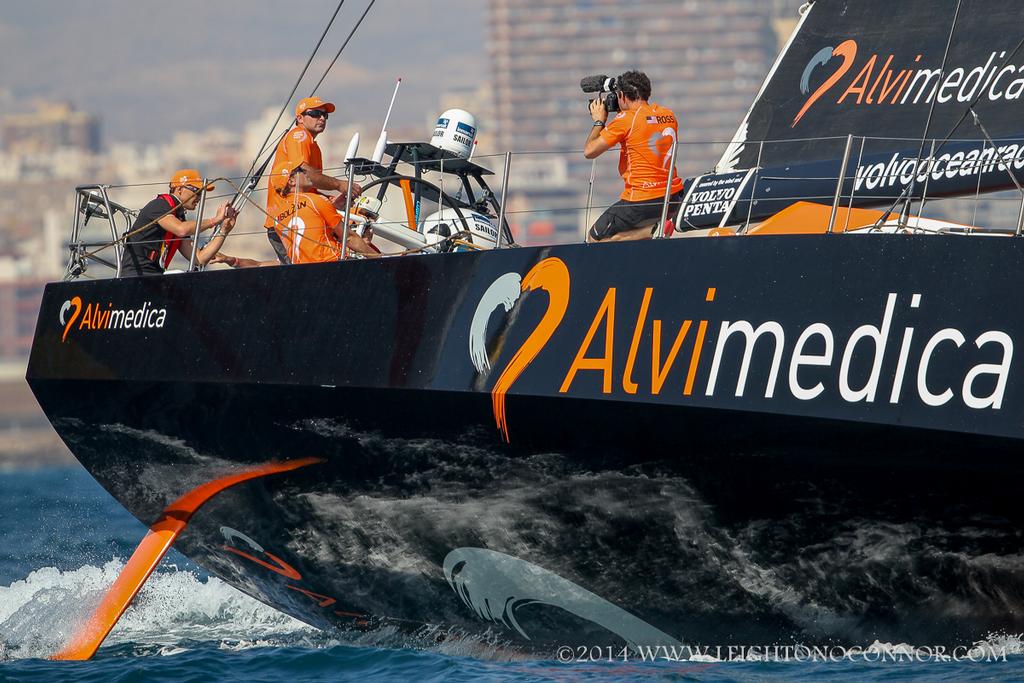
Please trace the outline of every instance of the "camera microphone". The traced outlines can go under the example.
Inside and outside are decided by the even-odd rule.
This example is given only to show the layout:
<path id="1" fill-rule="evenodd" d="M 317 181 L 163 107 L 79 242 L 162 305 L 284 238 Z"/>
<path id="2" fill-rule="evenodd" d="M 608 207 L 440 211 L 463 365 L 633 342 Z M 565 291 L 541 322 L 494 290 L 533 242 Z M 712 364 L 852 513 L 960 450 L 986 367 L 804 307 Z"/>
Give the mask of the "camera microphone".
<path id="1" fill-rule="evenodd" d="M 605 108 L 608 113 L 615 113 L 619 112 L 619 108 L 617 98 L 615 92 L 618 87 L 618 78 L 599 75 L 588 76 L 581 79 L 580 86 L 584 93 L 599 93 L 598 97 L 604 104 Z"/>
<path id="2" fill-rule="evenodd" d="M 604 75 L 595 75 L 593 76 L 588 76 L 581 79 L 580 84 L 582 91 L 586 93 L 593 92 L 600 92 L 603 90 L 608 77 Z"/>

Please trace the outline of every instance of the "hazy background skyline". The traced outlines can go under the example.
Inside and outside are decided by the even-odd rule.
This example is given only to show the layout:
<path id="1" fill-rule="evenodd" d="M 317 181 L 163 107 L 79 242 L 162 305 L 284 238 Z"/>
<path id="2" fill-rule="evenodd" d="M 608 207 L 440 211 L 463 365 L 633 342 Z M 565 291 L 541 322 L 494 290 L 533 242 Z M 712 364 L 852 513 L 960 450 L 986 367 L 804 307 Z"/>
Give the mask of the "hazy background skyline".
<path id="1" fill-rule="evenodd" d="M 59 277 L 41 244 L 51 241 L 59 263 L 71 216 L 72 186 L 86 182 L 144 182 L 165 178 L 171 166 L 198 166 L 213 173 L 245 170 L 253 152 L 246 143 L 255 130 L 260 141 L 269 129 L 268 108 L 278 112 L 335 8 L 338 0 L 308 0 L 300 5 L 232 0 L 157 2 L 150 0 L 39 0 L 31 2 L 0 1 L 0 122 L 26 113 L 33 122 L 45 112 L 59 118 L 65 102 L 101 123 L 99 149 L 73 152 L 37 145 L 46 133 L 18 152 L 19 141 L 7 139 L 0 155 L 0 275 L 0 468 L 37 465 L 70 456 L 39 410 L 24 381 L 24 342 L 31 337 L 34 315 L 21 314 L 37 306 L 41 282 Z M 339 105 L 325 143 L 344 146 L 353 124 L 373 146 L 397 76 L 404 78 L 390 128 L 418 131 L 427 139 L 443 91 L 476 87 L 487 78 L 486 0 L 378 0 L 317 93 Z M 296 101 L 309 93 L 365 8 L 369 0 L 347 0 L 283 117 L 286 123 Z M 139 207 L 153 188 L 143 187 L 134 194 L 121 190 L 114 199 Z M 260 235 L 241 248 L 246 253 L 267 242 Z M 228 130 L 233 138 L 202 132 Z M 262 223 L 251 209 L 246 220 Z M 324 147 L 329 159 L 339 153 Z"/>
<path id="2" fill-rule="evenodd" d="M 337 0 L 309 0 L 301 5 L 233 0 L 158 2 L 151 0 L 39 0 L 27 4 L 6 0 L 0 13 L 0 466 L 27 466 L 68 454 L 37 407 L 23 379 L 43 285 L 63 276 L 75 206 L 75 186 L 96 181 L 111 185 L 111 200 L 133 209 L 145 205 L 176 168 L 194 167 L 214 178 L 244 173 L 337 4 Z M 593 167 L 580 153 L 591 126 L 579 80 L 584 75 L 643 69 L 655 83 L 653 100 L 675 110 L 685 150 L 677 162 L 682 173 L 692 175 L 711 168 L 740 122 L 781 44 L 795 25 L 800 0 L 526 0 L 379 0 L 317 93 L 339 105 L 320 143 L 328 169 L 338 166 L 353 132 L 360 132 L 364 156 L 372 150 L 397 76 L 404 80 L 389 128 L 391 140 L 429 140 L 436 115 L 452 106 L 467 109 L 477 117 L 477 163 L 500 171 L 504 151 L 514 151 L 505 213 L 518 244 L 547 244 L 579 240 L 588 222 L 621 191 L 616 154 L 607 154 Z M 276 131 L 289 123 L 294 103 L 311 90 L 369 1 L 347 0 Z M 230 238 L 229 253 L 272 259 L 263 226 L 261 186 Z M 98 244 L 110 240 L 109 225 L 93 219 L 83 240 Z M 85 278 L 112 275 L 94 262 Z M 232 195 L 232 188 L 222 181 L 213 199 Z M 587 183 L 592 167 L 596 172 L 592 197 Z"/>
<path id="3" fill-rule="evenodd" d="M 269 107 L 280 108 L 337 4 L 335 0 L 307 0 L 300 5 L 264 2 L 178 0 L 173 3 L 92 0 L 85 2 L 42 0 L 31 3 L 5 2 L 0 19 L 0 113 L 31 110 L 30 101 L 38 98 L 69 102 L 102 118 L 104 144 L 115 142 L 164 142 L 175 131 L 222 127 L 239 129 Z M 317 93 L 339 104 L 338 123 L 382 120 L 396 77 L 403 77 L 403 86 L 393 116 L 394 126 L 420 125 L 433 114 L 441 91 L 478 85 L 487 75 L 485 16 L 488 4 L 482 0 L 447 0 L 427 3 L 420 0 L 378 0 Z M 367 5 L 366 0 L 347 0 L 291 104 L 309 92 Z"/>

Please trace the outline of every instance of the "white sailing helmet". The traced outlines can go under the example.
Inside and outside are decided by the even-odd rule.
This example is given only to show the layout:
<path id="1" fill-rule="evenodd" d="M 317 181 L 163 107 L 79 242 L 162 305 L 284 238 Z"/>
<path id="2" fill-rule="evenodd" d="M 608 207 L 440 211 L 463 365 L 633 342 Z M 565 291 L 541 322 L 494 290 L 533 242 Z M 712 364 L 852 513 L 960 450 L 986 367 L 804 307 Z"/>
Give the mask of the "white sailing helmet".
<path id="1" fill-rule="evenodd" d="M 464 226 L 454 208 L 444 208 L 427 217 L 424 221 L 422 231 L 427 243 L 435 245 L 452 236 L 464 231 Z M 464 242 L 468 242 L 480 249 L 491 249 L 495 247 L 497 241 L 498 231 L 492 219 L 480 213 L 464 209 L 462 213 L 468 226 L 468 233 L 459 238 Z"/>
<path id="2" fill-rule="evenodd" d="M 461 109 L 448 109 L 439 116 L 430 143 L 434 146 L 452 153 L 463 159 L 470 157 L 477 131 L 475 117 L 470 113 Z"/>
<path id="3" fill-rule="evenodd" d="M 349 216 L 350 226 L 360 236 L 364 236 L 367 227 L 372 227 L 379 220 L 382 203 L 380 199 L 366 195 L 362 195 L 353 202 Z"/>

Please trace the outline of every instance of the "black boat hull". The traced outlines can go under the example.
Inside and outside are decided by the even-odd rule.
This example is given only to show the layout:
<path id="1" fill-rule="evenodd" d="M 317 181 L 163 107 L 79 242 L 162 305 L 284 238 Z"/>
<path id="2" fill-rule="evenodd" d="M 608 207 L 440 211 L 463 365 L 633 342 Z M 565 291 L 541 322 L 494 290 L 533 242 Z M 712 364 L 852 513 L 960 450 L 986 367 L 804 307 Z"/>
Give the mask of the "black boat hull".
<path id="1" fill-rule="evenodd" d="M 190 558 L 250 594 L 316 626 L 364 629 L 387 625 L 428 638 L 456 631 L 551 654 L 555 645 L 821 642 L 864 643 L 874 639 L 963 644 L 992 632 L 1024 629 L 1018 474 L 1024 400 L 1012 344 L 1024 330 L 1024 315 L 1010 295 L 1024 248 L 1013 239 L 821 236 L 686 240 L 608 247 L 577 246 L 55 285 L 46 290 L 27 377 L 42 407 L 82 464 L 130 511 L 146 524 L 187 489 L 248 464 L 313 456 L 323 463 L 229 489 L 200 510 L 178 545 Z M 115 310 L 139 310 L 139 328 L 103 316 Z"/>

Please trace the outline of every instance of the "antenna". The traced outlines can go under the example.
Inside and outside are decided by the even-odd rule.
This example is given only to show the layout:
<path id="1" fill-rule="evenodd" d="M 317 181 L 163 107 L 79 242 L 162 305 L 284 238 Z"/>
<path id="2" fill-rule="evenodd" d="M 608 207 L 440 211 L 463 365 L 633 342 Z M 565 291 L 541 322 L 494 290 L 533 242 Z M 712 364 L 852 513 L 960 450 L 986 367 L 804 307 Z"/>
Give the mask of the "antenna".
<path id="1" fill-rule="evenodd" d="M 387 141 L 387 128 L 388 124 L 402 79 L 398 77 L 396 84 L 384 121 L 381 132 L 373 153 L 372 160 L 375 163 L 381 163 Z"/>
<path id="2" fill-rule="evenodd" d="M 383 126 L 382 131 L 386 130 L 393 108 L 402 79 L 400 76 L 397 80 L 395 88 L 385 117 Z"/>
<path id="3" fill-rule="evenodd" d="M 344 163 L 349 163 L 357 154 L 360 141 L 360 136 L 359 131 L 355 132 L 350 140 L 344 159 Z"/>

